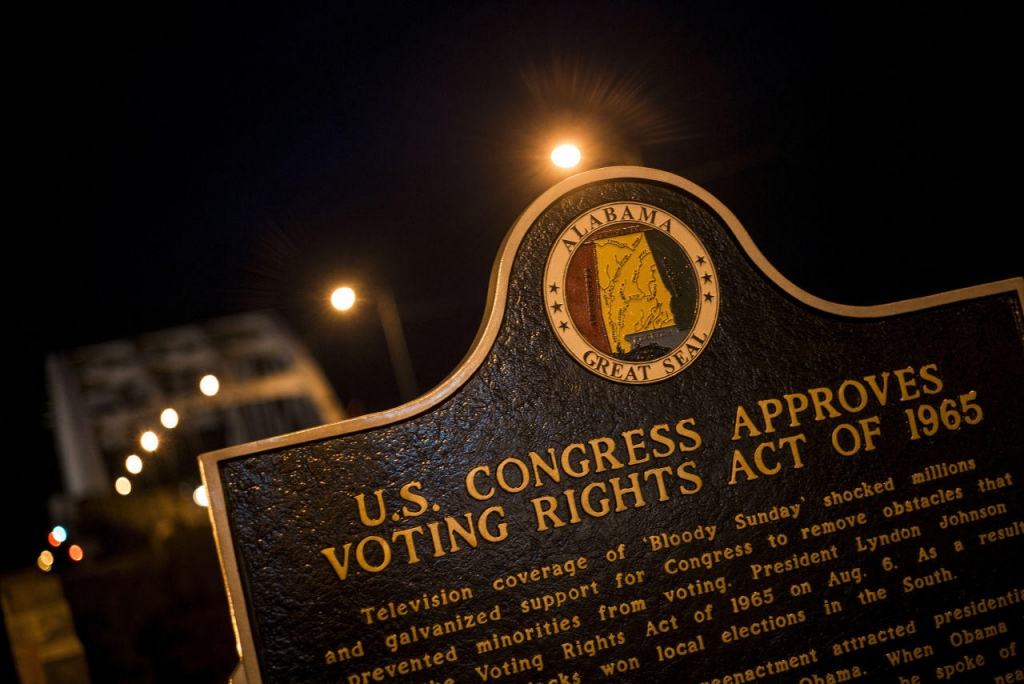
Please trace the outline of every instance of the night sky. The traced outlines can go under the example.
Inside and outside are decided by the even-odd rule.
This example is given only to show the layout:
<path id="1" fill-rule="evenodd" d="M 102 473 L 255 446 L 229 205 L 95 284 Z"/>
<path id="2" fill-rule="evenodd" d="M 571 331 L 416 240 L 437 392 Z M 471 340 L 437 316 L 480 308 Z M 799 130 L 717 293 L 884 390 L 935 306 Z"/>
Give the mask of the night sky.
<path id="1" fill-rule="evenodd" d="M 588 2 L 584 3 L 330 3 L 296 6 L 189 7 L 176 3 L 83 3 L 15 14 L 7 25 L 14 56 L 8 60 L 8 140 L 13 156 L 6 274 L 15 304 L 5 329 L 14 411 L 2 480 L 6 539 L 1 570 L 32 565 L 46 531 L 45 500 L 60 485 L 44 387 L 45 354 L 249 310 L 276 309 L 319 358 L 343 402 L 358 400 L 373 412 L 399 404 L 378 322 L 370 308 L 343 318 L 329 310 L 326 299 L 336 282 L 391 289 L 400 309 L 421 393 L 441 381 L 468 351 L 483 314 L 489 274 L 504 234 L 532 200 L 561 177 L 544 158 L 556 141 L 579 140 L 587 167 L 635 163 L 675 173 L 703 186 L 732 210 L 779 271 L 812 294 L 845 304 L 878 304 L 1023 275 L 1016 214 L 1019 107 L 1016 42 L 1006 18 L 869 4 Z"/>

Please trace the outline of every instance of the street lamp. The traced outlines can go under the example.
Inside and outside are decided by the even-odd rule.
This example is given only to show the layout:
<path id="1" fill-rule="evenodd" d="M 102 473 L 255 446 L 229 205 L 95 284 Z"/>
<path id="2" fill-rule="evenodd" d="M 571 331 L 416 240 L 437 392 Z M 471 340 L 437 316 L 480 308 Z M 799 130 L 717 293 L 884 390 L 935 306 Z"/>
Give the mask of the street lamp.
<path id="1" fill-rule="evenodd" d="M 562 144 L 555 148 L 551 154 L 551 160 L 558 167 L 566 169 L 576 166 L 581 161 L 581 152 L 577 146 L 570 144 Z"/>
<path id="2" fill-rule="evenodd" d="M 349 309 L 354 305 L 356 297 L 354 290 L 350 287 L 338 287 L 331 295 L 331 303 L 338 311 L 345 311 Z"/>
<path id="3" fill-rule="evenodd" d="M 385 337 L 392 366 L 402 401 L 407 402 L 418 396 L 412 363 L 409 354 L 404 333 L 394 299 L 390 291 L 384 288 L 377 288 L 368 299 L 375 303 L 377 312 Z M 351 287 L 339 287 L 331 294 L 331 303 L 339 312 L 351 309 L 356 301 L 356 293 Z"/>

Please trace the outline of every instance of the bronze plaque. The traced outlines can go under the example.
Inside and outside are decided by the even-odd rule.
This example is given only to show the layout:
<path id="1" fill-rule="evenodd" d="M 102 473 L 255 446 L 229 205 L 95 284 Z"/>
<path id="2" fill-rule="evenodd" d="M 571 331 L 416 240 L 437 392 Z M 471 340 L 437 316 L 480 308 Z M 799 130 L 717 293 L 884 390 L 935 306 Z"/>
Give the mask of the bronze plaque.
<path id="1" fill-rule="evenodd" d="M 648 169 L 625 167 L 586 172 L 551 188 L 520 217 L 505 241 L 493 272 L 487 313 L 473 350 L 445 382 L 427 394 L 393 410 L 205 455 L 201 461 L 239 642 L 238 682 L 578 683 L 583 682 L 838 682 L 1022 681 L 1024 633 L 1021 454 L 1024 446 L 1024 280 L 1017 279 L 879 307 L 839 306 L 803 293 L 766 262 L 735 217 L 706 191 L 679 177 Z"/>

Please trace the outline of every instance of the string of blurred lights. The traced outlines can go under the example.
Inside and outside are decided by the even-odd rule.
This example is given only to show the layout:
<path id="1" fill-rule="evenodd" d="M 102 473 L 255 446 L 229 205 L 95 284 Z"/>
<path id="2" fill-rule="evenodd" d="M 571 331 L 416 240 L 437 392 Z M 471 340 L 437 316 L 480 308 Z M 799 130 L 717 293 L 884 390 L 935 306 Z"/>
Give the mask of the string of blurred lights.
<path id="1" fill-rule="evenodd" d="M 69 534 L 66 528 L 57 524 L 47 535 L 47 542 L 52 549 L 62 551 L 71 562 L 78 563 L 84 558 L 84 550 L 80 544 L 74 543 L 65 545 L 69 538 Z M 220 391 L 220 382 L 215 375 L 209 374 L 202 377 L 199 383 L 200 392 L 207 397 L 214 397 Z M 147 454 L 154 454 L 160 446 L 160 437 L 152 430 L 146 430 L 140 437 L 140 445 Z M 50 549 L 45 549 L 38 555 L 36 563 L 40 570 L 47 572 L 53 570 L 59 559 Z M 125 469 L 129 475 L 139 475 L 143 471 L 144 461 L 139 455 L 134 453 L 127 456 L 124 463 Z M 176 428 L 180 421 L 180 415 L 172 408 L 166 408 L 161 413 L 159 419 L 162 426 L 168 430 Z M 115 479 L 114 488 L 117 493 L 123 496 L 129 495 L 133 490 L 132 479 L 123 475 Z M 195 504 L 204 507 L 209 506 L 209 498 L 204 485 L 200 484 L 192 493 L 192 498 Z"/>
<path id="2" fill-rule="evenodd" d="M 56 550 L 61 548 L 68 540 L 68 532 L 63 526 L 57 525 L 48 533 L 47 538 L 49 546 Z M 44 549 L 37 558 L 37 566 L 45 572 L 51 571 L 58 560 L 58 559 L 50 549 Z M 81 546 L 76 543 L 70 543 L 65 548 L 66 556 L 73 562 L 80 562 L 84 556 L 84 552 Z"/>

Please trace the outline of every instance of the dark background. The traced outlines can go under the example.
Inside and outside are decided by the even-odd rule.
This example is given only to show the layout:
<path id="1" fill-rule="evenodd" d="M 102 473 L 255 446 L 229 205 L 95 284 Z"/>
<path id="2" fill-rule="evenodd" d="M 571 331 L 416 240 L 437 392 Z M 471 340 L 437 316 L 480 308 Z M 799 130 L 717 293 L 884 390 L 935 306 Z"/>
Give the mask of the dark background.
<path id="1" fill-rule="evenodd" d="M 770 261 L 789 279 L 817 296 L 847 304 L 873 304 L 920 296 L 1024 274 L 1017 233 L 1018 58 L 1008 18 L 977 13 L 967 4 L 952 12 L 885 4 L 589 2 L 585 3 L 336 3 L 228 8 L 153 2 L 54 6 L 10 15 L 6 86 L 10 173 L 6 282 L 12 300 L 4 335 L 9 358 L 7 440 L 0 495 L 5 535 L 0 571 L 33 565 L 48 528 L 46 498 L 60 487 L 44 385 L 45 354 L 252 309 L 277 309 L 321 361 L 342 401 L 379 411 L 400 403 L 374 310 L 342 316 L 329 310 L 326 297 L 337 283 L 390 288 L 399 306 L 421 393 L 441 381 L 468 351 L 484 310 L 488 278 L 501 241 L 521 210 L 562 176 L 545 159 L 554 143 L 574 139 L 584 150 L 584 168 L 629 162 L 676 173 L 706 188 L 736 214 Z"/>

